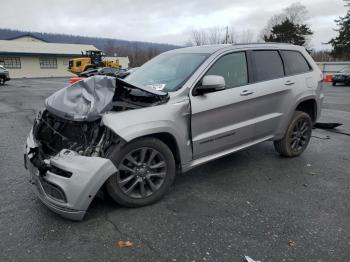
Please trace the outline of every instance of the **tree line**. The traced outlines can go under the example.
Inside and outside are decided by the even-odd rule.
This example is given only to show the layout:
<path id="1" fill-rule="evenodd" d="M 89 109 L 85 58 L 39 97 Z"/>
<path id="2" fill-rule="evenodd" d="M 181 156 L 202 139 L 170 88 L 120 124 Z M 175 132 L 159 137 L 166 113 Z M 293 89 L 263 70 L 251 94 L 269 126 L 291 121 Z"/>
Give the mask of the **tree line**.
<path id="1" fill-rule="evenodd" d="M 313 33 L 311 26 L 308 22 L 309 17 L 307 8 L 303 5 L 299 3 L 294 3 L 269 19 L 266 25 L 261 31 L 257 37 L 252 30 L 247 29 L 242 31 L 236 31 L 234 26 L 220 27 L 215 27 L 204 29 L 195 29 L 191 30 L 189 39 L 185 42 L 185 46 L 189 46 L 211 44 L 265 42 L 281 42 L 304 46 L 307 48 L 316 61 L 325 61 L 350 60 L 350 0 L 343 0 L 347 11 L 345 16 L 335 20 L 337 36 L 325 43 L 332 45 L 332 51 L 322 50 L 321 51 L 313 50 L 310 44 Z M 64 43 L 87 44 L 91 44 L 102 50 L 109 56 L 128 56 L 132 67 L 140 66 L 145 62 L 157 55 L 163 52 L 180 47 L 175 45 L 123 40 L 106 38 L 88 37 L 61 34 L 57 34 L 33 32 L 4 29 L 0 29 L 0 39 L 7 39 L 26 34 L 30 34 L 49 42 Z"/>
<path id="2" fill-rule="evenodd" d="M 179 46 L 167 44 L 156 43 L 136 41 L 130 41 L 117 39 L 94 37 L 89 37 L 73 35 L 59 34 L 34 32 L 6 29 L 0 29 L 0 40 L 6 40 L 26 35 L 31 35 L 47 42 L 56 43 L 88 44 L 93 45 L 97 48 L 104 51 L 109 56 L 128 56 L 130 60 L 130 65 L 134 67 L 142 65 L 144 62 L 161 53 L 172 49 L 179 48 Z"/>
<path id="3" fill-rule="evenodd" d="M 266 42 L 274 42 L 289 43 L 306 47 L 316 61 L 325 61 L 350 60 L 350 0 L 344 0 L 345 6 L 348 10 L 345 16 L 335 20 L 337 26 L 336 30 L 339 35 L 325 43 L 332 46 L 332 51 L 324 50 L 319 51 L 311 49 L 311 40 L 313 32 L 309 23 L 307 22 L 309 18 L 307 8 L 299 2 L 293 4 L 282 10 L 282 12 L 271 17 L 265 26 L 257 37 L 249 30 L 238 32 L 234 30 L 234 27 L 216 27 L 205 29 L 191 31 L 189 40 L 186 43 L 186 45 L 194 45 L 217 44 L 227 43 L 232 44 L 237 43 Z"/>

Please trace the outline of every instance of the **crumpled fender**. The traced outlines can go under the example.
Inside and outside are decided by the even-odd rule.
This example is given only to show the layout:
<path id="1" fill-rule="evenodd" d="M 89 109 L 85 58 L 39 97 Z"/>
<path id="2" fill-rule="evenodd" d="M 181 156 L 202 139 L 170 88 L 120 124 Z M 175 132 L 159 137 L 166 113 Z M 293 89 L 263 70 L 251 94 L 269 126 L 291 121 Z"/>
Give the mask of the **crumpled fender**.
<path id="1" fill-rule="evenodd" d="M 161 105 L 120 112 L 113 112 L 103 115 L 102 124 L 110 129 L 117 135 L 128 142 L 139 137 L 160 133 L 167 133 L 171 135 L 175 138 L 180 153 L 181 161 L 184 164 L 189 162 L 192 157 L 192 153 L 188 127 L 189 127 L 190 115 L 190 107 L 188 99 L 183 99 L 176 102 L 163 104 Z"/>

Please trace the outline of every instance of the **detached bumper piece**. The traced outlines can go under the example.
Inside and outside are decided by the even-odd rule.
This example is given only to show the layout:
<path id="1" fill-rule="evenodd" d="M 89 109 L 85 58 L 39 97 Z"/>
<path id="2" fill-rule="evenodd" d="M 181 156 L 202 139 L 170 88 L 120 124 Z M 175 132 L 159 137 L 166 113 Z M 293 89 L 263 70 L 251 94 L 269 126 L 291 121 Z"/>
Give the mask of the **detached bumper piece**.
<path id="1" fill-rule="evenodd" d="M 66 218 L 73 220 L 82 220 L 92 200 L 105 181 L 112 175 L 118 171 L 113 164 L 108 158 L 81 156 L 76 152 L 71 150 L 63 149 L 56 155 L 48 159 L 43 160 L 39 167 L 38 162 L 33 153 L 38 146 L 34 140 L 31 132 L 27 140 L 25 155 L 25 165 L 29 172 L 30 176 L 29 180 L 33 187 L 37 195 L 44 205 L 54 212 Z"/>

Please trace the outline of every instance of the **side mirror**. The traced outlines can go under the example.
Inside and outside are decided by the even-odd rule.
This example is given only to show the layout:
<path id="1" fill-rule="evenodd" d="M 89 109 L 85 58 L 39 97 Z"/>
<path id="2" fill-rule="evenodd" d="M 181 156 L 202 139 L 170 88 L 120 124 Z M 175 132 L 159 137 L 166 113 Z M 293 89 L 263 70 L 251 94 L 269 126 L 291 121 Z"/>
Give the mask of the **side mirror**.
<path id="1" fill-rule="evenodd" d="M 207 75 L 203 77 L 201 85 L 196 88 L 196 92 L 197 94 L 201 94 L 218 91 L 223 90 L 224 90 L 226 86 L 224 77 L 217 75 Z"/>

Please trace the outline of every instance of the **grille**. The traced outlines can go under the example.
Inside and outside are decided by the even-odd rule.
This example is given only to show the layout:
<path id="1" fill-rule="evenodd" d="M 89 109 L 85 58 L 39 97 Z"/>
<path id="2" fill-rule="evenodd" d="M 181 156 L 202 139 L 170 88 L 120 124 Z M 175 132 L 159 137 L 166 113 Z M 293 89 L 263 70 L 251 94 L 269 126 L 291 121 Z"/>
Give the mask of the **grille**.
<path id="1" fill-rule="evenodd" d="M 50 166 L 49 171 L 55 174 L 63 177 L 70 178 L 72 175 L 72 173 L 68 171 L 62 169 L 55 166 Z"/>

